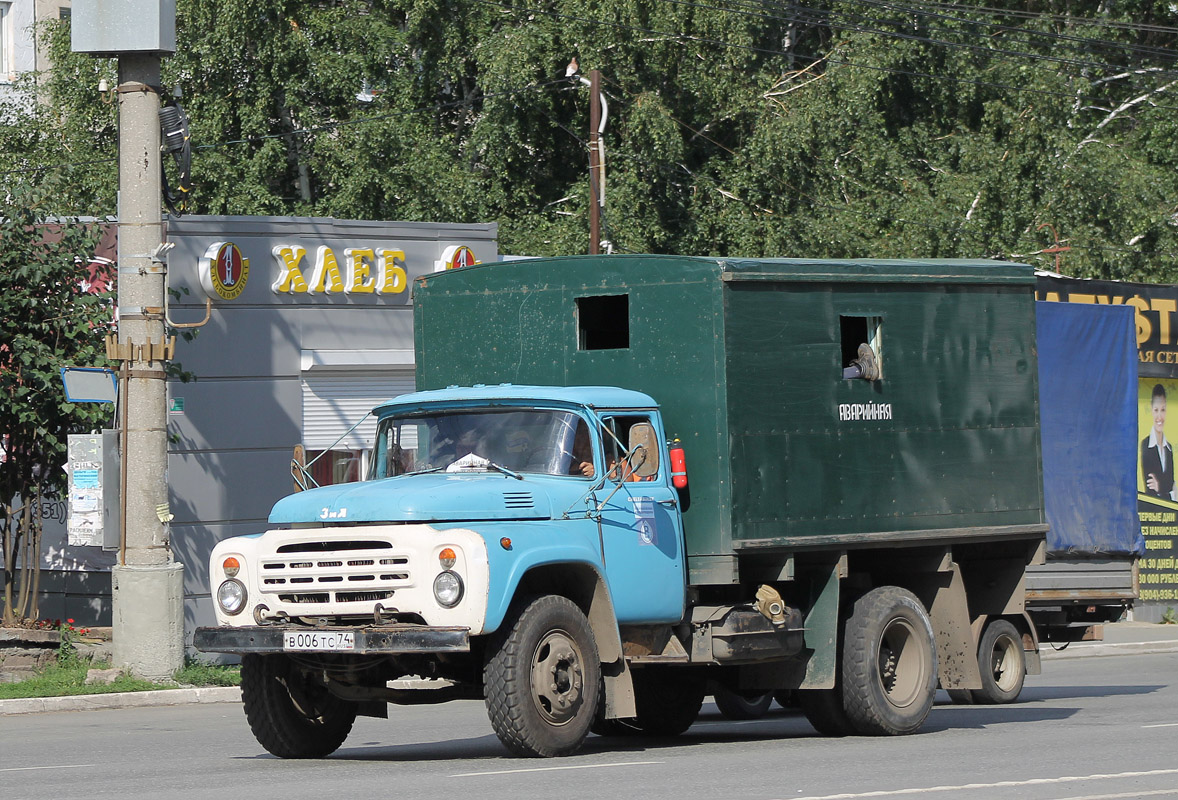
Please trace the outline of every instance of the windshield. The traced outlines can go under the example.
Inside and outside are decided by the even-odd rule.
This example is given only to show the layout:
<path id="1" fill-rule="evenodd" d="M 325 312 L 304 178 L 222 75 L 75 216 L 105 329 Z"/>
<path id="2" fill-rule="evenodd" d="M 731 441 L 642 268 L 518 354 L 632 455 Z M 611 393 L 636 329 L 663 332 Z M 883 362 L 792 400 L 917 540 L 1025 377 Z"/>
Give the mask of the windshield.
<path id="1" fill-rule="evenodd" d="M 386 417 L 379 423 L 370 476 L 374 479 L 415 472 L 478 468 L 484 460 L 514 472 L 586 476 L 581 464 L 592 461 L 588 424 L 574 412 L 529 409 L 451 410 Z"/>

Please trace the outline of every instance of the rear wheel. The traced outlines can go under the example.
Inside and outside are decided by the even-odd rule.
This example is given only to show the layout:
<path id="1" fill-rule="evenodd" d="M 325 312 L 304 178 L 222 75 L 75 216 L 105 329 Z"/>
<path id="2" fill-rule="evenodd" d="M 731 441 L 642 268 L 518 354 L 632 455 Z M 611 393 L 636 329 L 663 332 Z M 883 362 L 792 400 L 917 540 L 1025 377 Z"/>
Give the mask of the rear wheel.
<path id="1" fill-rule="evenodd" d="M 841 737 L 854 733 L 855 729 L 844 708 L 842 691 L 840 685 L 832 689 L 820 689 L 798 690 L 793 693 L 796 703 L 809 723 L 822 735 L 832 737 Z"/>
<path id="2" fill-rule="evenodd" d="M 752 720 L 761 718 L 766 714 L 773 701 L 773 695 L 768 693 L 756 695 L 743 695 L 722 686 L 714 686 L 713 698 L 718 709 L 724 717 L 730 720 Z"/>
<path id="3" fill-rule="evenodd" d="M 259 743 L 270 753 L 283 758 L 318 758 L 332 753 L 343 743 L 351 729 L 357 713 L 356 704 L 335 697 L 323 685 L 311 680 L 286 655 L 264 655 L 251 654 L 243 656 L 241 671 L 243 705 L 249 725 Z"/>
<path id="4" fill-rule="evenodd" d="M 649 667 L 634 671 L 633 676 L 637 714 L 632 724 L 647 735 L 660 736 L 676 736 L 684 732 L 692 725 L 701 709 L 706 689 L 706 680 L 697 672 L 687 668 L 673 668 Z"/>
<path id="5" fill-rule="evenodd" d="M 1021 693 L 1026 675 L 1026 658 L 1021 635 L 1012 623 L 1003 619 L 996 619 L 987 625 L 979 645 L 978 658 L 983 688 L 971 692 L 973 701 L 980 704 L 1003 704 L 1015 702 Z"/>
<path id="6" fill-rule="evenodd" d="M 898 587 L 885 586 L 872 590 L 856 601 L 845 628 L 842 673 L 843 706 L 856 732 L 872 735 L 898 735 L 914 733 L 921 727 L 933 705 L 937 683 L 937 664 L 935 643 L 931 622 L 922 604 L 912 593 Z"/>
<path id="7" fill-rule="evenodd" d="M 570 600 L 561 596 L 550 595 L 536 598 L 527 603 L 489 648 L 484 674 L 488 714 L 496 734 L 512 753 L 522 756 L 543 757 L 569 755 L 579 749 L 589 731 L 598 707 L 602 680 L 597 648 L 588 622 L 581 610 Z"/>

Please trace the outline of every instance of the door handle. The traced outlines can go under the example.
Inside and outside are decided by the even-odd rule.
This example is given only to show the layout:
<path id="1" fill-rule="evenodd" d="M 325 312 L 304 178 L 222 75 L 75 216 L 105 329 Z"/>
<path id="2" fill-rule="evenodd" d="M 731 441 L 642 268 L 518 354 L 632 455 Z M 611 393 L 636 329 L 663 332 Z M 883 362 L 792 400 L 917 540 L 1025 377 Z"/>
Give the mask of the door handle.
<path id="1" fill-rule="evenodd" d="M 656 501 L 661 505 L 666 506 L 670 508 L 676 508 L 678 504 L 676 498 L 669 498 Z"/>

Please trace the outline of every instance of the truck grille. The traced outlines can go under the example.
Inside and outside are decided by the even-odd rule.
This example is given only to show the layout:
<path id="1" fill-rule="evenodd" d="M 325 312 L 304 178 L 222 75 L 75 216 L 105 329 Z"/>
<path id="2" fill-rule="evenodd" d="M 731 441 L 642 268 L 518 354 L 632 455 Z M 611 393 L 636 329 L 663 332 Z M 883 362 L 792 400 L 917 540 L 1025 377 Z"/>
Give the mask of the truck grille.
<path id="1" fill-rule="evenodd" d="M 313 604 L 373 602 L 392 597 L 396 589 L 412 585 L 408 556 L 395 554 L 391 543 L 379 540 L 354 540 L 341 542 L 323 541 L 283 544 L 275 553 L 260 560 L 262 593 L 275 595 L 284 603 Z"/>

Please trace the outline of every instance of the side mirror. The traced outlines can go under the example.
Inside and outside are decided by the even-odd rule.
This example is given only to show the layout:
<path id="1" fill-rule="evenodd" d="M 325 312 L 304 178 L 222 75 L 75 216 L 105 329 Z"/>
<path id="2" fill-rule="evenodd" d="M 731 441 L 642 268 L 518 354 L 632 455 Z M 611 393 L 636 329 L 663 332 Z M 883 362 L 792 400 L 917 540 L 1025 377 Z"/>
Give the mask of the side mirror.
<path id="1" fill-rule="evenodd" d="M 653 426 L 649 423 L 641 422 L 630 427 L 628 445 L 629 457 L 634 473 L 640 478 L 647 478 L 656 474 L 659 470 L 659 449 Z"/>

